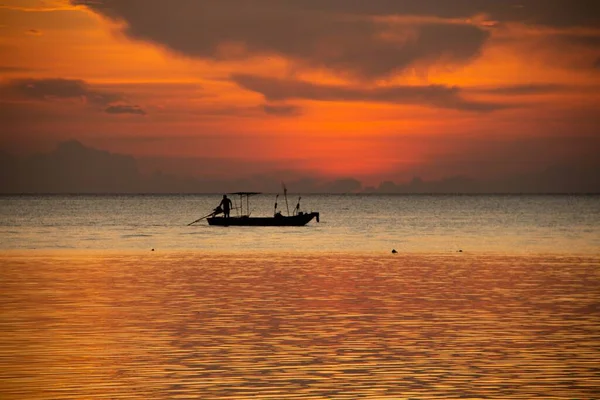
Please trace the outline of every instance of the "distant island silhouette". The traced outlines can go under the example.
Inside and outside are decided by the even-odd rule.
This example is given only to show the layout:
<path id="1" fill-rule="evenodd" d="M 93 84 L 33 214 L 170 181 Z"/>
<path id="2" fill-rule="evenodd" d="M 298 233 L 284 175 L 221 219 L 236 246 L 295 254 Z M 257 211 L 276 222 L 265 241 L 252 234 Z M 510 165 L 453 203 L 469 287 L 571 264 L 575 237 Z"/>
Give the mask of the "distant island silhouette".
<path id="1" fill-rule="evenodd" d="M 275 193 L 280 190 L 280 181 L 271 174 L 257 175 L 232 179 L 182 177 L 157 171 L 153 173 L 142 173 L 138 161 L 133 156 L 118 154 L 86 146 L 78 141 L 72 140 L 59 143 L 54 151 L 25 157 L 19 157 L 0 151 L 0 193 L 6 194 L 17 193 L 222 193 L 241 190 Z M 600 169 L 597 165 L 585 166 L 554 165 L 536 173 L 512 175 L 497 179 L 484 181 L 462 176 L 452 176 L 438 180 L 426 181 L 418 177 L 403 183 L 384 181 L 377 186 L 366 187 L 358 180 L 350 177 L 330 180 L 307 177 L 286 180 L 299 193 L 373 193 L 377 194 L 462 193 L 466 194 L 485 193 L 600 193 Z"/>

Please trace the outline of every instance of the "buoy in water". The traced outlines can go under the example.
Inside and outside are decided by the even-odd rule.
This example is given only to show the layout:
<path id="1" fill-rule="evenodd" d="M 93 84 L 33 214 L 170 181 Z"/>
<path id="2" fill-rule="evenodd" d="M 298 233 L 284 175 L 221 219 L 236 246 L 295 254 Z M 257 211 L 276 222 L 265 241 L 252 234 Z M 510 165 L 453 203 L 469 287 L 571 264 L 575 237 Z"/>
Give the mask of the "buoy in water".
<path id="1" fill-rule="evenodd" d="M 392 253 L 394 254 L 399 253 L 394 249 L 392 249 Z"/>

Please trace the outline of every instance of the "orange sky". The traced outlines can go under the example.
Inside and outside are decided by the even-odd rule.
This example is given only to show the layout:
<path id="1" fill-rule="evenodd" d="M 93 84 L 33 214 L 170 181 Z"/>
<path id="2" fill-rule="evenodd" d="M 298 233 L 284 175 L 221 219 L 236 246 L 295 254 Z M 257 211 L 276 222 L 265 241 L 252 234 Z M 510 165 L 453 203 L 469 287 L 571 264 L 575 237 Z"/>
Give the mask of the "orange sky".
<path id="1" fill-rule="evenodd" d="M 51 150 L 59 141 L 75 139 L 88 146 L 149 160 L 188 160 L 175 173 L 229 176 L 284 171 L 328 178 L 352 177 L 374 186 L 384 179 L 399 181 L 418 175 L 431 180 L 454 175 L 485 177 L 541 170 L 555 164 L 595 162 L 600 144 L 600 28 L 597 16 L 585 1 L 458 1 L 451 8 L 445 0 L 405 2 L 374 1 L 353 3 L 331 0 L 245 2 L 240 0 L 170 2 L 154 0 L 116 1 L 4 0 L 0 8 L 0 149 L 21 154 Z M 200 167 L 205 159 L 231 160 L 236 170 L 208 171 Z"/>

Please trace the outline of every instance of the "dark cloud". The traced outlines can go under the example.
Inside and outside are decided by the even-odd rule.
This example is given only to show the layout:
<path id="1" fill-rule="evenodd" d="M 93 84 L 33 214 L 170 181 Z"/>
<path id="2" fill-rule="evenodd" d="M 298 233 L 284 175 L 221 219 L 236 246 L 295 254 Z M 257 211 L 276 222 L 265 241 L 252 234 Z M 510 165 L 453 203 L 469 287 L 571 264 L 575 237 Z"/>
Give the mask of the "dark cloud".
<path id="1" fill-rule="evenodd" d="M 555 35 L 558 39 L 566 41 L 568 44 L 573 45 L 594 48 L 600 50 L 600 31 L 596 31 L 594 32 L 570 33 L 558 33 Z"/>
<path id="2" fill-rule="evenodd" d="M 490 34 L 487 30 L 474 24 L 436 18 L 412 19 L 392 18 L 407 14 L 440 15 L 438 8 L 456 14 L 446 1 L 430 2 L 428 6 L 415 7 L 408 2 L 387 1 L 359 2 L 337 1 L 276 1 L 268 0 L 249 2 L 238 0 L 208 1 L 184 0 L 173 2 L 158 0 L 132 0 L 127 2 L 108 0 L 90 2 L 73 0 L 74 4 L 84 4 L 94 11 L 107 17 L 126 23 L 125 32 L 129 37 L 155 43 L 188 56 L 216 60 L 244 59 L 256 55 L 281 55 L 300 65 L 335 70 L 365 78 L 383 77 L 415 65 L 428 66 L 442 59 L 444 63 L 464 63 L 477 56 Z M 471 8 L 464 16 L 471 17 L 478 8 Z"/>
<path id="3" fill-rule="evenodd" d="M 488 15 L 491 19 L 503 22 L 523 22 L 534 24 L 563 27 L 568 26 L 582 26 L 597 27 L 599 19 L 597 0 L 520 0 L 515 2 L 492 0 L 428 0 L 410 1 L 388 0 L 355 1 L 341 0 L 257 0 L 250 3 L 242 0 L 222 0 L 218 2 L 224 9 L 236 10 L 241 8 L 245 12 L 257 7 L 266 10 L 286 10 L 292 13 L 304 11 L 333 14 L 372 16 L 399 15 L 433 16 L 443 18 L 464 18 L 482 14 Z M 125 6 L 116 3 L 126 3 L 118 0 L 70 0 L 74 4 L 85 5 L 97 11 L 114 18 L 139 11 L 139 5 L 129 0 Z M 215 6 L 214 2 L 199 0 L 178 0 L 182 7 L 189 10 L 206 10 Z M 145 0 L 137 0 L 141 4 Z"/>
<path id="4" fill-rule="evenodd" d="M 283 104 L 279 105 L 275 104 L 263 104 L 262 107 L 264 111 L 268 114 L 278 116 L 295 116 L 300 114 L 300 108 L 296 106 Z"/>
<path id="5" fill-rule="evenodd" d="M 46 123 L 54 123 L 68 116 L 68 112 L 62 113 L 57 113 L 55 107 L 51 107 L 53 104 L 41 102 L 33 104 L 22 102 L 0 101 L 0 123 L 4 129 L 4 133 L 8 138 L 8 126 L 23 126 L 26 124 L 33 124 L 41 122 Z M 2 93 L 0 90 L 0 98 Z"/>
<path id="6" fill-rule="evenodd" d="M 123 99 L 123 94 L 105 91 L 98 91 L 93 89 L 85 82 L 81 80 L 54 78 L 39 79 L 29 78 L 17 79 L 7 81 L 0 84 L 0 92 L 42 101 L 55 100 L 80 99 L 98 105 L 105 105 Z"/>
<path id="7" fill-rule="evenodd" d="M 486 102 L 468 101 L 461 96 L 461 90 L 457 87 L 451 87 L 442 85 L 410 86 L 401 85 L 388 87 L 368 88 L 322 85 L 299 81 L 268 78 L 250 75 L 235 75 L 231 78 L 243 88 L 260 93 L 269 101 L 303 100 L 330 101 L 372 101 L 396 104 L 414 104 L 435 107 L 471 111 L 492 111 L 507 108 L 507 105 Z"/>
<path id="8" fill-rule="evenodd" d="M 326 183 L 324 186 L 326 192 L 335 193 L 352 193 L 360 191 L 362 188 L 362 183 L 354 178 L 344 178 L 342 179 L 338 179 L 331 182 Z"/>
<path id="9" fill-rule="evenodd" d="M 390 181 L 384 181 L 376 188 L 372 188 L 368 189 L 369 192 L 384 193 L 474 193 L 481 192 L 483 188 L 481 183 L 475 180 L 462 176 L 455 176 L 438 180 L 426 181 L 419 177 L 415 177 L 410 181 L 406 183 L 397 183 Z"/>
<path id="10" fill-rule="evenodd" d="M 573 88 L 565 85 L 555 84 L 547 83 L 549 84 L 528 84 L 510 85 L 494 87 L 476 88 L 471 88 L 470 91 L 482 93 L 505 95 L 530 95 L 554 93 L 564 92 L 566 91 L 573 90 Z"/>
<path id="11" fill-rule="evenodd" d="M 484 181 L 497 178 L 522 175 L 540 171 L 552 165 L 560 165 L 600 171 L 600 163 L 597 156 L 597 151 L 600 147 L 600 138 L 593 132 L 584 134 L 568 126 L 560 135 L 547 133 L 543 135 L 517 138 L 510 136 L 512 131 L 508 130 L 493 134 L 457 136 L 453 135 L 437 135 L 430 137 L 416 137 L 396 143 L 391 142 L 389 146 L 400 145 L 406 148 L 419 147 L 427 149 L 420 162 L 411 166 L 397 165 L 398 171 L 403 170 L 402 174 L 385 177 L 392 179 L 405 179 L 409 176 L 437 177 L 452 175 L 468 176 L 472 178 Z M 503 190 L 511 189 L 508 184 Z M 549 114 L 546 118 L 552 118 Z"/>
<path id="12" fill-rule="evenodd" d="M 583 166 L 556 165 L 534 172 L 510 175 L 502 178 L 486 180 L 478 180 L 463 176 L 457 176 L 427 181 L 417 177 L 408 182 L 400 183 L 389 181 L 382 182 L 377 188 L 368 188 L 366 192 L 377 193 L 507 193 L 566 193 L 570 194 L 593 193 L 600 193 L 600 177 L 597 172 L 597 167 Z"/>
<path id="13" fill-rule="evenodd" d="M 14 66 L 0 65 L 0 73 L 4 73 L 21 72 L 31 71 L 31 69 L 29 68 L 20 67 Z"/>
<path id="14" fill-rule="evenodd" d="M 95 106 L 103 107 L 104 112 L 111 114 L 132 114 L 145 115 L 146 113 L 140 106 L 127 104 L 125 97 L 122 93 L 109 90 L 100 90 L 93 88 L 83 80 L 55 78 L 36 79 L 32 78 L 26 78 L 22 79 L 16 79 L 0 82 L 0 95 L 4 95 L 8 99 L 19 99 L 23 98 L 43 102 L 47 102 L 59 100 L 75 100 Z"/>
<path id="15" fill-rule="evenodd" d="M 253 190 L 276 193 L 281 191 L 281 175 L 274 173 L 267 173 L 236 179 L 181 178 L 171 174 L 156 172 L 150 175 L 141 174 L 137 160 L 130 156 L 92 148 L 75 141 L 67 141 L 59 144 L 53 151 L 21 159 L 0 151 L 0 193 L 219 193 L 242 190 Z M 417 177 L 406 183 L 384 182 L 369 191 L 384 193 L 585 193 L 600 193 L 600 177 L 597 163 L 586 165 L 570 165 L 558 164 L 527 174 L 517 174 L 491 180 L 476 180 L 463 176 L 457 176 L 427 181 Z M 286 180 L 287 186 L 296 193 L 349 193 L 362 191 L 362 182 L 352 178 L 346 178 L 329 181 L 305 176 Z"/>
<path id="16" fill-rule="evenodd" d="M 345 10 L 350 13 L 355 13 L 371 15 L 406 15 L 435 16 L 443 18 L 465 18 L 477 15 L 486 15 L 491 20 L 503 22 L 518 22 L 559 27 L 580 26 L 597 27 L 599 21 L 597 0 L 527 0 L 509 1 L 487 0 L 429 0 L 409 1 L 387 0 L 355 1 L 351 2 L 346 0 L 306 0 L 298 3 L 297 7 L 327 10 L 339 12 Z M 291 3 L 295 0 L 287 0 Z"/>
<path id="17" fill-rule="evenodd" d="M 120 192 L 134 192 L 139 190 L 140 177 L 135 160 L 130 156 L 116 154 L 87 147 L 76 141 L 67 141 L 59 144 L 55 150 L 49 153 L 39 154 L 23 159 L 13 160 L 11 167 L 13 172 L 2 184 L 2 192 L 6 193 L 15 192 L 59 193 Z"/>
<path id="18" fill-rule="evenodd" d="M 138 106 L 136 105 L 111 105 L 111 106 L 106 107 L 105 112 L 111 114 L 129 114 L 146 115 L 146 112 Z"/>
<path id="19" fill-rule="evenodd" d="M 129 155 L 118 154 L 86 146 L 77 141 L 72 140 L 59 143 L 54 150 L 24 158 L 15 157 L 0 150 L 0 193 L 219 193 L 243 190 L 252 191 L 281 192 L 281 174 L 263 173 L 231 179 L 197 178 L 186 178 L 157 170 L 150 174 L 144 174 L 140 172 L 138 161 Z M 351 178 L 330 181 L 310 178 L 287 179 L 288 186 L 295 192 L 312 193 L 335 193 L 356 191 L 361 188 L 361 183 Z M 197 162 L 210 165 L 214 168 L 213 160 L 198 159 Z M 167 163 L 171 164 L 178 159 L 168 159 Z"/>

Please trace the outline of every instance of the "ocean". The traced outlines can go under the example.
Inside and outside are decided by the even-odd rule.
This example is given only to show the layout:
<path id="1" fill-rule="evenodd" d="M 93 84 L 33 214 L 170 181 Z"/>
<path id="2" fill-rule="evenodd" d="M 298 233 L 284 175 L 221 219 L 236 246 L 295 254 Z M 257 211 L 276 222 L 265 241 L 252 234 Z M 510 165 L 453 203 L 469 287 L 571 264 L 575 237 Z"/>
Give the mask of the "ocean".
<path id="1" fill-rule="evenodd" d="M 233 251 L 362 252 L 386 253 L 394 249 L 400 252 L 446 253 L 459 251 L 468 252 L 514 254 L 558 253 L 569 254 L 598 254 L 600 247 L 600 195 L 301 195 L 301 209 L 320 212 L 320 223 L 312 222 L 304 227 L 210 227 L 205 220 L 191 226 L 187 224 L 211 212 L 219 203 L 221 195 L 62 195 L 40 196 L 0 196 L 0 249 L 24 249 L 173 250 Z M 251 215 L 273 216 L 275 195 L 258 195 L 251 198 Z M 298 195 L 289 195 L 287 207 L 281 195 L 278 200 L 278 209 L 285 214 L 296 206 Z"/>
<path id="2" fill-rule="evenodd" d="M 186 225 L 209 212 L 219 203 L 221 195 L 31 195 L 0 197 L 0 399 L 106 399 L 600 399 L 600 196 L 432 195 L 302 195 L 301 209 L 321 212 L 320 222 L 292 228 L 210 227 L 203 221 L 191 226 Z M 261 194 L 251 199 L 252 215 L 272 215 L 275 196 Z M 279 196 L 278 208 L 287 213 L 286 201 Z M 290 211 L 295 207 L 298 196 L 288 197 Z"/>

